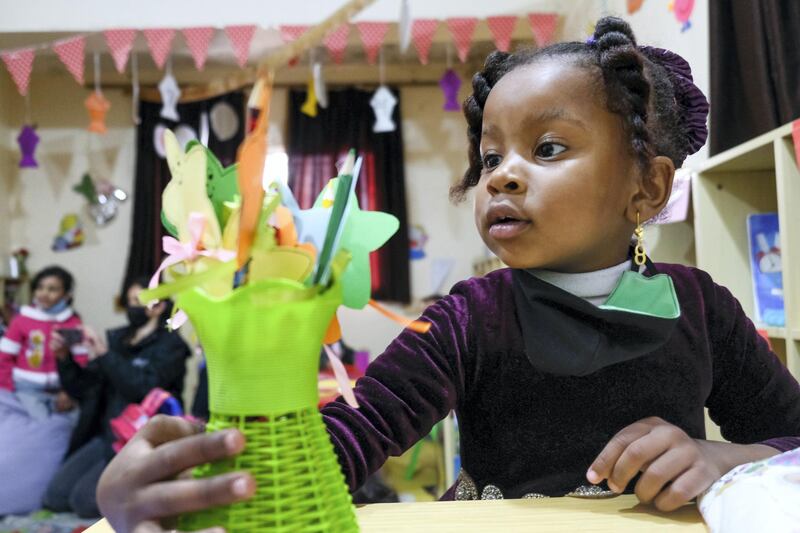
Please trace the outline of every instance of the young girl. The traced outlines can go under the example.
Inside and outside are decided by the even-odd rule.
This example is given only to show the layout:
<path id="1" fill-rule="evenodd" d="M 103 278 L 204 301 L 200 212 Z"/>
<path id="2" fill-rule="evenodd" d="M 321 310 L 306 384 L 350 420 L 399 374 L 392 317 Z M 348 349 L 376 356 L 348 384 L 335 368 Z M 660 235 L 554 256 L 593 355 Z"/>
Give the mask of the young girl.
<path id="1" fill-rule="evenodd" d="M 40 506 L 42 494 L 65 454 L 75 419 L 73 401 L 60 387 L 55 358 L 50 346 L 50 341 L 55 332 L 62 329 L 76 330 L 81 327 L 81 320 L 71 307 L 73 279 L 70 273 L 60 267 L 54 266 L 41 270 L 32 280 L 33 306 L 23 306 L 18 316 L 13 319 L 0 342 L 0 451 L 0 480 L 14 479 L 14 483 L 0 483 L 0 514 L 28 512 Z M 73 355 L 80 364 L 86 364 L 86 350 L 78 345 L 72 347 Z"/>
<path id="2" fill-rule="evenodd" d="M 731 467 L 800 446 L 800 387 L 761 338 L 733 296 L 697 269 L 644 261 L 641 223 L 658 214 L 667 203 L 675 168 L 705 143 L 708 102 L 693 83 L 688 63 L 669 51 L 637 46 L 628 24 L 612 17 L 599 20 L 593 38 L 515 54 L 493 53 L 473 80 L 473 93 L 465 103 L 469 143 L 469 169 L 453 192 L 456 198 L 475 188 L 475 223 L 484 242 L 511 268 L 462 282 L 422 315 L 433 326 L 427 335 L 405 330 L 370 367 L 354 389 L 361 408 L 351 408 L 340 399 L 322 411 L 348 483 L 353 490 L 388 457 L 407 450 L 453 408 L 459 417 L 463 471 L 446 497 L 496 499 L 596 493 L 601 482 L 614 492 L 632 491 L 661 510 L 673 510 L 695 497 Z M 246 499 L 255 489 L 246 472 L 201 480 L 168 480 L 188 467 L 237 454 L 245 444 L 238 431 L 196 435 L 188 423 L 164 418 L 152 422 L 106 470 L 99 487 L 100 508 L 121 533 L 147 521 L 148 531 L 158 529 L 157 520 L 183 512 Z M 704 441 L 704 406 L 731 443 Z M 631 234 L 639 236 L 632 252 Z"/>

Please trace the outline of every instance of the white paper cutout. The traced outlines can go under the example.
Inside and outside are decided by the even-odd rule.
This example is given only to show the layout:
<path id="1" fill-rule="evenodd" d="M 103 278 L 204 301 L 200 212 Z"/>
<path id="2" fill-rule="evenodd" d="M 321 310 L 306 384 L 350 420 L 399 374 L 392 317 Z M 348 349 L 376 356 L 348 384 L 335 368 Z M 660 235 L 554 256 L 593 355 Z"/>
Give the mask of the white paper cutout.
<path id="1" fill-rule="evenodd" d="M 381 85 L 375 92 L 370 101 L 370 104 L 375 114 L 376 120 L 372 130 L 377 133 L 390 132 L 395 130 L 396 126 L 392 118 L 393 110 L 397 103 L 397 99 L 385 85 Z"/>
<path id="2" fill-rule="evenodd" d="M 212 107 L 210 114 L 210 118 L 211 128 L 217 139 L 224 142 L 234 137 L 239 128 L 239 120 L 235 111 L 229 103 L 225 102 L 219 102 Z"/>
<path id="3" fill-rule="evenodd" d="M 315 61 L 312 66 L 312 70 L 314 82 L 315 92 L 317 99 L 317 103 L 320 108 L 326 109 L 328 106 L 328 97 L 327 90 L 323 74 L 322 65 L 320 61 Z"/>
<path id="4" fill-rule="evenodd" d="M 398 24 L 399 44 L 400 52 L 404 54 L 407 50 L 411 42 L 412 30 L 412 20 L 409 0 L 402 0 L 399 20 Z"/>
<path id="5" fill-rule="evenodd" d="M 176 80 L 172 74 L 171 63 L 171 59 L 168 63 L 165 76 L 161 81 L 158 86 L 162 101 L 162 108 L 160 112 L 161 117 L 178 122 L 180 118 L 176 108 L 181 94 L 181 92 Z"/>

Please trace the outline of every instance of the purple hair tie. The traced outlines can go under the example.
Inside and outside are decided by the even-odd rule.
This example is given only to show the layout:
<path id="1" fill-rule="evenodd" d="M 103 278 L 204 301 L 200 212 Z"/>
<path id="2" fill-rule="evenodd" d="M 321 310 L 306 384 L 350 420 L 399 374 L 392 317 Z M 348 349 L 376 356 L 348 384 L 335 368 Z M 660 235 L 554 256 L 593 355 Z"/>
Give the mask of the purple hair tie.
<path id="1" fill-rule="evenodd" d="M 660 48 L 640 45 L 639 50 L 650 60 L 666 69 L 673 84 L 677 103 L 684 111 L 682 119 L 687 128 L 690 152 L 695 154 L 705 143 L 708 136 L 706 121 L 709 110 L 708 100 L 701 90 L 694 84 L 690 66 L 686 60 L 674 52 Z"/>

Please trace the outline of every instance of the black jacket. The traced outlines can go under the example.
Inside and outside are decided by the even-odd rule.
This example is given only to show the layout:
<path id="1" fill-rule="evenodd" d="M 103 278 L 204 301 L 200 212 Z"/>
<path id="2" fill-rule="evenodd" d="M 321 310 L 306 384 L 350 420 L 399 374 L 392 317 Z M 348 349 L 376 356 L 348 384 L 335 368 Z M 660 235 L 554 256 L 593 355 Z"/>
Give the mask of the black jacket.
<path id="1" fill-rule="evenodd" d="M 141 402 L 150 390 L 157 387 L 163 388 L 181 402 L 186 360 L 190 353 L 188 346 L 177 333 L 160 328 L 134 346 L 127 344 L 126 339 L 130 330 L 127 326 L 106 332 L 109 349 L 107 353 L 91 361 L 85 368 L 81 368 L 70 358 L 58 362 L 58 369 L 62 387 L 72 397 L 78 400 L 81 410 L 79 421 L 73 433 L 68 453 L 70 454 L 94 437 L 100 435 L 104 436 L 110 445 L 115 440 L 108 422 L 120 414 L 128 404 Z"/>

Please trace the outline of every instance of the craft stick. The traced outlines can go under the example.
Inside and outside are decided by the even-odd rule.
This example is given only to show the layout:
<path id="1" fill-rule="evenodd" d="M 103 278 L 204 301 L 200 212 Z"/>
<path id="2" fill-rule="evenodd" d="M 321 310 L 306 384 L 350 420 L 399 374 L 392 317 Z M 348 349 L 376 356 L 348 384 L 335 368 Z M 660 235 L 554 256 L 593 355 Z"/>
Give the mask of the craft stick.
<path id="1" fill-rule="evenodd" d="M 384 307 L 374 300 L 370 299 L 369 301 L 369 305 L 388 318 L 417 333 L 427 333 L 431 327 L 431 323 L 415 320 L 408 319 L 397 314 Z"/>

